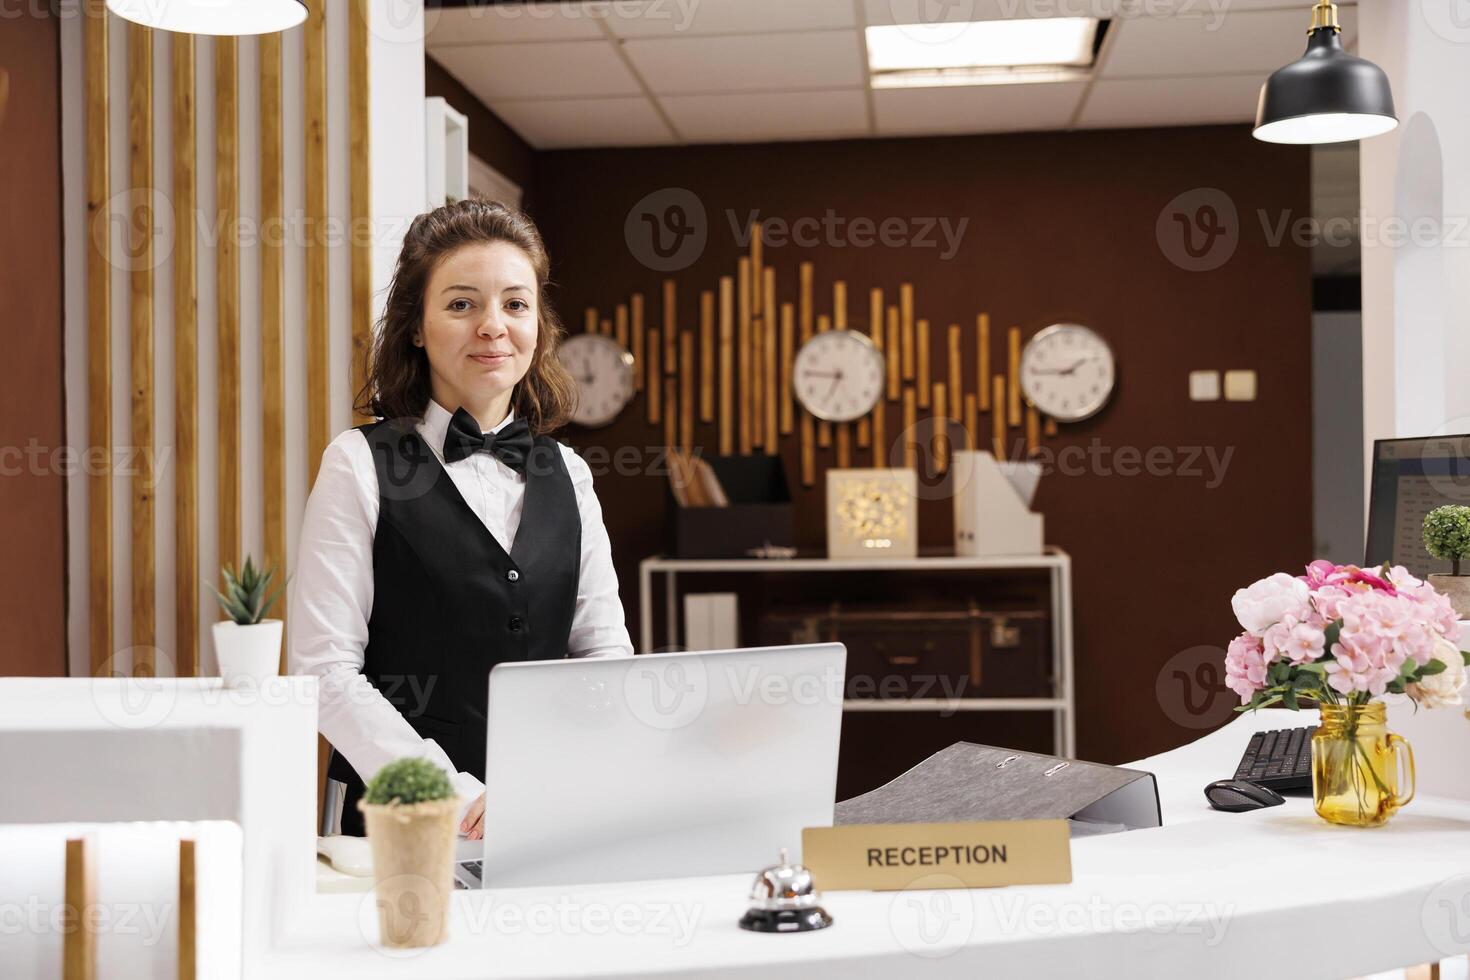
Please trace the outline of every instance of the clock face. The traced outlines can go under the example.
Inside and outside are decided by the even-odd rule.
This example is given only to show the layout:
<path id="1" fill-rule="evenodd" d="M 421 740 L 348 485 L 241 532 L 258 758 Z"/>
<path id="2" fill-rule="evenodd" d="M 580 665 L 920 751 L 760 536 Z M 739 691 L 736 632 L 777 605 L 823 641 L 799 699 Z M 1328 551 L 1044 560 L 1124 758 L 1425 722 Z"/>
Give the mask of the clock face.
<path id="1" fill-rule="evenodd" d="M 1088 328 L 1077 324 L 1055 324 L 1040 331 L 1029 340 L 1022 354 L 1020 376 L 1022 389 L 1027 401 L 1040 411 L 1061 421 L 1078 421 L 1094 415 L 1105 406 L 1115 386 L 1115 360 L 1110 347 L 1100 335 Z"/>
<path id="2" fill-rule="evenodd" d="M 865 335 L 848 330 L 827 330 L 816 334 L 802 346 L 793 366 L 793 391 L 805 409 L 818 418 L 829 422 L 844 422 L 859 418 L 872 410 L 882 396 L 885 380 L 885 357 Z"/>
<path id="3" fill-rule="evenodd" d="M 619 342 L 608 336 L 597 334 L 579 334 L 566 339 L 558 349 L 559 358 L 577 384 L 577 397 L 572 419 L 576 424 L 588 427 L 600 427 L 611 423 L 634 396 L 635 384 L 633 357 Z"/>

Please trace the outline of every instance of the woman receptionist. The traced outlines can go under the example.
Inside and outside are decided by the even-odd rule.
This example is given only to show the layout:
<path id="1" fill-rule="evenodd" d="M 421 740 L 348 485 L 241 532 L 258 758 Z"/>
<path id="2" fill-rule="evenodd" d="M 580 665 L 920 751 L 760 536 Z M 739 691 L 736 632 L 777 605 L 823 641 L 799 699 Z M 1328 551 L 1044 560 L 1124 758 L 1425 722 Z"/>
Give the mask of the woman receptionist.
<path id="1" fill-rule="evenodd" d="M 340 434 L 326 449 L 307 504 L 292 592 L 289 651 L 292 672 L 319 677 L 319 728 L 335 749 L 328 775 L 346 784 L 341 830 L 361 835 L 361 782 L 396 757 L 423 756 L 447 770 L 464 805 L 459 830 L 471 839 L 483 836 L 487 675 L 497 662 L 632 654 L 608 540 L 587 464 L 548 434 L 568 419 L 575 388 L 555 353 L 563 330 L 545 298 L 550 260 L 538 231 L 525 215 L 494 203 L 465 200 L 417 217 L 406 235 L 373 346 L 369 376 L 358 409 L 380 420 Z"/>

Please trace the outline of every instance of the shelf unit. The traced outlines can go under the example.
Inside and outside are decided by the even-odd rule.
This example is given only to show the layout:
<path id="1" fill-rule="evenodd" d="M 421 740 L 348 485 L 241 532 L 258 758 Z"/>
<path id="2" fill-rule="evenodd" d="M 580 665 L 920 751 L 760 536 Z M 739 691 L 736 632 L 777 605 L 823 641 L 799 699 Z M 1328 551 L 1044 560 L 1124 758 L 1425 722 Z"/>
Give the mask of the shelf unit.
<path id="1" fill-rule="evenodd" d="M 838 559 L 816 558 L 768 559 L 680 559 L 655 556 L 640 561 L 640 652 L 653 650 L 654 578 L 660 577 L 665 605 L 666 647 L 677 648 L 680 644 L 678 625 L 678 576 L 705 573 L 743 573 L 767 576 L 798 573 L 884 572 L 1047 571 L 1049 578 L 1053 667 L 1053 696 L 1048 698 L 980 698 L 887 700 L 869 699 L 845 699 L 845 711 L 1047 711 L 1053 714 L 1054 751 L 1062 757 L 1075 757 L 1075 704 L 1073 655 L 1071 561 L 1066 552 L 1050 547 L 1044 554 L 1033 556 L 984 557 L 943 556 L 906 559 Z"/>

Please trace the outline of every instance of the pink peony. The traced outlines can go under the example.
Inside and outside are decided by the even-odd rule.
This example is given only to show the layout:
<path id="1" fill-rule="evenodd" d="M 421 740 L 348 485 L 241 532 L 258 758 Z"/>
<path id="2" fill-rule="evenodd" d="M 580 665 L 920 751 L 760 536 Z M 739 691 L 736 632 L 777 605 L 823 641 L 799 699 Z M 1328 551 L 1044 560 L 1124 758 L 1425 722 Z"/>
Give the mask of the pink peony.
<path id="1" fill-rule="evenodd" d="M 1269 654 L 1268 662 L 1278 659 L 1288 660 L 1296 666 L 1321 659 L 1325 651 L 1325 633 L 1319 618 L 1315 615 L 1305 622 L 1299 620 L 1289 614 L 1285 619 L 1267 629 L 1262 639 L 1264 647 Z"/>
<path id="2" fill-rule="evenodd" d="M 1243 704 L 1249 703 L 1253 694 L 1265 687 L 1268 660 L 1265 656 L 1261 639 L 1247 631 L 1231 641 L 1226 654 L 1226 686 L 1239 695 Z"/>
<path id="3" fill-rule="evenodd" d="M 1282 572 L 1260 580 L 1244 589 L 1237 590 L 1232 599 L 1232 607 L 1242 628 L 1260 637 L 1270 627 L 1290 615 L 1303 622 L 1312 614 L 1309 587 L 1301 580 Z"/>

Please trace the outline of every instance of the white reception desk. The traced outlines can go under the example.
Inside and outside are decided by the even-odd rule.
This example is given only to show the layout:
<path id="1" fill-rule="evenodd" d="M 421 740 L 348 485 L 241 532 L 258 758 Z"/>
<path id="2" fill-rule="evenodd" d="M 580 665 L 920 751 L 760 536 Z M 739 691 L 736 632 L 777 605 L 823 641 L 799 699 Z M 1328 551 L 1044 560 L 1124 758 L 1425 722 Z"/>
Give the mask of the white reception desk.
<path id="1" fill-rule="evenodd" d="M 1470 952 L 1470 804 L 1422 795 L 1381 830 L 1332 828 L 1315 817 L 1306 798 L 1242 815 L 1209 810 L 1200 791 L 1207 782 L 1230 774 L 1251 730 L 1313 724 L 1314 712 L 1248 714 L 1185 747 L 1131 764 L 1157 774 L 1165 826 L 1073 841 L 1073 883 L 985 890 L 824 893 L 835 926 L 809 935 L 762 935 L 737 928 L 752 876 L 739 875 L 569 888 L 455 892 L 451 941 L 433 949 L 403 953 L 378 948 L 372 894 L 316 894 L 312 882 L 313 771 L 315 766 L 314 681 L 282 678 L 287 694 L 270 705 L 230 704 L 208 680 L 179 682 L 168 713 L 142 730 L 161 746 L 173 735 L 190 749 L 171 757 L 172 771 L 149 777 L 146 761 L 128 762 L 145 743 L 115 721 L 124 682 L 52 681 L 0 680 L 0 824 L 153 819 L 236 819 L 244 829 L 243 915 L 213 931 L 234 926 L 244 967 L 201 950 L 201 976 L 284 978 L 677 977 L 1035 977 L 1346 978 Z M 207 731 L 238 731 L 239 774 L 211 759 Z M 107 808 L 117 766 L 136 791 L 125 804 Z M 199 785 L 211 785 L 211 806 L 189 803 Z M 45 731 L 84 737 L 16 738 Z M 190 761 L 217 773 L 187 771 Z M 238 800 L 215 784 L 238 787 Z M 46 753 L 51 741 L 66 758 Z M 24 741 L 24 758 L 9 750 Z"/>

